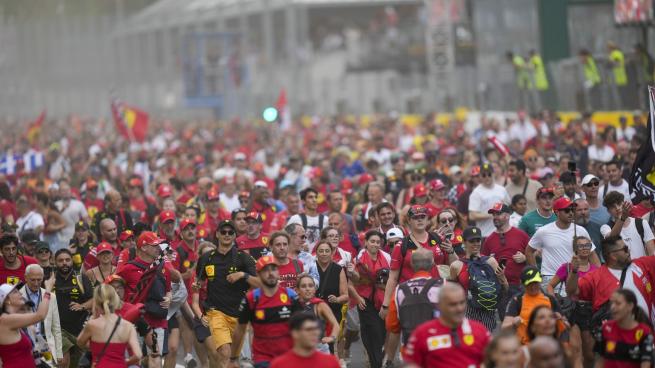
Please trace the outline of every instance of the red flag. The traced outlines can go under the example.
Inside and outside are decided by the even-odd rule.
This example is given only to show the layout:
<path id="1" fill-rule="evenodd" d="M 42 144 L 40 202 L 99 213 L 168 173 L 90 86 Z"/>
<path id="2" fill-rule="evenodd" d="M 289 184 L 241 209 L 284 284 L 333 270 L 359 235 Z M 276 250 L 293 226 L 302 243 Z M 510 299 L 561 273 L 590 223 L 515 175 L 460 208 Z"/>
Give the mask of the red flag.
<path id="1" fill-rule="evenodd" d="M 502 156 L 507 156 L 509 153 L 509 149 L 504 143 L 499 140 L 498 140 L 496 136 L 492 136 L 488 138 L 488 141 L 493 145 L 496 150 L 500 152 Z"/>
<path id="2" fill-rule="evenodd" d="M 117 131 L 126 139 L 131 141 L 144 142 L 147 135 L 149 116 L 146 112 L 118 101 L 114 100 L 111 105 L 112 116 L 113 116 Z"/>
<path id="3" fill-rule="evenodd" d="M 30 124 L 25 134 L 26 138 L 30 144 L 33 144 L 36 139 L 40 134 L 42 129 L 43 122 L 45 121 L 46 110 L 43 110 L 36 120 L 31 123 Z"/>
<path id="4" fill-rule="evenodd" d="M 281 121 L 281 127 L 283 130 L 287 130 L 291 128 L 291 115 L 287 99 L 286 90 L 283 88 L 280 92 L 276 105 Z"/>

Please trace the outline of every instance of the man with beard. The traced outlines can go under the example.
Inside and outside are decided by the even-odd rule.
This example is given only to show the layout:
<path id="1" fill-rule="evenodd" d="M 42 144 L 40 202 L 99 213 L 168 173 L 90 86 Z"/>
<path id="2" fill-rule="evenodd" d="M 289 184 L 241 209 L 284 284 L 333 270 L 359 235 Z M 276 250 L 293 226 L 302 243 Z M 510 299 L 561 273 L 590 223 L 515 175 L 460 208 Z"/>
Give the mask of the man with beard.
<path id="1" fill-rule="evenodd" d="M 599 193 L 600 179 L 596 176 L 592 174 L 588 174 L 583 178 L 581 183 L 583 192 L 585 193 L 585 198 L 588 202 L 590 213 L 590 220 L 600 225 L 608 223 L 610 219 L 610 215 L 606 208 L 602 204 L 602 197 L 599 197 Z"/>
<path id="2" fill-rule="evenodd" d="M 166 243 L 171 244 L 178 237 L 175 233 L 176 217 L 175 213 L 172 211 L 162 211 L 159 215 L 159 227 L 158 236 L 162 239 L 164 239 Z"/>
<path id="3" fill-rule="evenodd" d="M 82 321 L 85 321 L 91 310 L 93 302 L 93 286 L 87 277 L 82 274 L 78 275 L 74 273 L 73 268 L 72 253 L 67 249 L 60 249 L 55 254 L 55 262 L 57 269 L 55 275 L 55 289 L 62 333 L 62 350 L 64 355 L 62 367 L 77 367 L 79 359 L 83 352 L 77 345 L 77 337 L 81 332 L 83 325 Z"/>
<path id="4" fill-rule="evenodd" d="M 101 238 L 102 236 L 100 223 L 105 219 L 111 219 L 113 221 L 118 233 L 122 233 L 124 230 L 133 228 L 133 221 L 131 215 L 121 207 L 122 203 L 122 199 L 121 195 L 118 191 L 111 189 L 106 194 L 104 198 L 104 211 L 99 213 L 94 217 L 95 223 L 94 230 L 97 236 Z"/>
<path id="5" fill-rule="evenodd" d="M 576 208 L 576 215 L 575 222 L 579 225 L 583 227 L 589 234 L 591 239 L 594 244 L 601 244 L 601 240 L 603 239 L 600 229 L 601 225 L 591 221 L 590 216 L 589 205 L 586 199 L 579 198 L 575 200 Z M 597 247 L 596 252 L 600 259 L 603 250 L 599 247 Z"/>
<path id="6" fill-rule="evenodd" d="M 120 256 L 122 249 L 118 241 L 118 236 L 117 227 L 114 221 L 108 218 L 105 218 L 99 222 L 100 236 L 100 242 L 105 242 L 110 244 L 114 253 L 114 260 L 112 261 L 113 265 L 117 265 L 118 257 Z M 96 248 L 95 247 L 87 253 L 84 259 L 84 264 L 83 266 L 84 270 L 89 270 L 99 265 Z"/>
<path id="7" fill-rule="evenodd" d="M 564 190 L 564 194 L 570 199 L 574 201 L 582 197 L 578 193 L 577 178 L 575 173 L 570 171 L 566 171 L 561 174 L 559 179 L 563 186 Z"/>
<path id="8" fill-rule="evenodd" d="M 257 261 L 256 267 L 262 286 L 247 293 L 239 308 L 239 324 L 234 334 L 230 357 L 231 367 L 235 368 L 239 366 L 237 361 L 241 344 L 245 334 L 248 322 L 252 324 L 253 332 L 252 348 L 254 366 L 264 366 L 275 358 L 287 352 L 292 346 L 292 342 L 288 323 L 289 319 L 294 312 L 302 310 L 296 292 L 292 289 L 279 286 L 279 268 L 273 256 L 264 256 Z"/>
<path id="9" fill-rule="evenodd" d="M 300 213 L 300 198 L 297 192 L 293 188 L 284 195 L 280 197 L 283 201 L 286 206 L 286 208 L 276 214 L 274 219 L 271 223 L 271 230 L 282 230 L 286 224 L 289 218 Z"/>
<path id="10" fill-rule="evenodd" d="M 537 208 L 537 204 L 535 200 L 537 196 L 537 191 L 542 185 L 538 182 L 527 177 L 526 172 L 526 163 L 522 160 L 518 159 L 509 163 L 507 173 L 509 180 L 505 186 L 510 198 L 517 194 L 522 194 L 526 197 L 528 206 L 528 211 L 532 211 Z"/>
<path id="11" fill-rule="evenodd" d="M 246 217 L 247 229 L 246 234 L 240 236 L 236 239 L 237 245 L 240 251 L 244 251 L 250 255 L 256 260 L 268 253 L 268 248 L 269 239 L 268 234 L 263 234 L 261 230 L 262 226 L 262 219 L 261 214 L 254 212 L 250 212 Z"/>
<path id="12" fill-rule="evenodd" d="M 38 262 L 33 257 L 20 255 L 18 253 L 18 238 L 12 234 L 5 234 L 0 237 L 0 250 L 2 254 L 2 261 L 0 264 L 0 283 L 5 283 L 15 285 L 26 280 L 24 278 L 26 267 L 31 264 L 35 264 Z"/>
<path id="13" fill-rule="evenodd" d="M 401 234 L 403 232 L 399 225 L 398 225 L 393 222 L 396 220 L 396 214 L 394 206 L 388 202 L 381 202 L 375 209 L 376 215 L 380 223 L 380 226 L 377 230 L 382 234 L 386 234 L 390 229 L 397 228 L 401 230 Z"/>

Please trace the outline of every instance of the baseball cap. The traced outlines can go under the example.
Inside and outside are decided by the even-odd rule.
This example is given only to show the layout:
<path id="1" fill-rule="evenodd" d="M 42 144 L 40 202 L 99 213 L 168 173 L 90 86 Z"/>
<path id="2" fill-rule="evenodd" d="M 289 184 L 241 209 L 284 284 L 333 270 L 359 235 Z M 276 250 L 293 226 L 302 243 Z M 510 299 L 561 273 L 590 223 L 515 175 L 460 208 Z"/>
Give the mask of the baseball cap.
<path id="1" fill-rule="evenodd" d="M 445 188 L 445 184 L 439 179 L 435 179 L 431 181 L 430 181 L 429 185 L 431 190 L 438 191 L 444 188 Z"/>
<path id="2" fill-rule="evenodd" d="M 137 244 L 137 248 L 142 248 L 143 246 L 152 245 L 157 245 L 164 241 L 164 239 L 159 238 L 157 234 L 151 231 L 145 231 L 138 237 Z"/>
<path id="3" fill-rule="evenodd" d="M 474 176 L 478 176 L 480 173 L 480 166 L 476 166 L 478 165 L 474 166 L 473 166 L 470 171 L 470 175 L 476 177 Z"/>
<path id="4" fill-rule="evenodd" d="M 4 302 L 8 295 L 16 289 L 17 287 L 22 286 L 22 282 L 15 285 L 5 283 L 0 286 L 0 305 L 4 304 Z"/>
<path id="5" fill-rule="evenodd" d="M 125 285 L 126 283 L 126 281 L 120 276 L 116 274 L 111 274 L 113 275 L 109 275 L 104 279 L 103 283 L 106 284 L 111 284 L 111 283 L 116 281 L 120 282 Z"/>
<path id="6" fill-rule="evenodd" d="M 98 183 L 93 179 L 89 178 L 86 182 L 86 188 L 87 190 L 91 190 L 96 188 L 98 187 Z"/>
<path id="7" fill-rule="evenodd" d="M 241 191 L 240 193 L 239 191 L 238 198 L 249 198 L 250 194 L 248 191 Z"/>
<path id="8" fill-rule="evenodd" d="M 480 172 L 493 173 L 494 171 L 493 167 L 492 165 L 488 163 L 485 163 L 480 166 Z"/>
<path id="9" fill-rule="evenodd" d="M 419 183 L 414 186 L 414 197 L 423 197 L 427 196 L 427 190 L 425 186 L 423 184 Z"/>
<path id="10" fill-rule="evenodd" d="M 260 258 L 259 259 L 256 263 L 256 271 L 259 272 L 269 265 L 278 265 L 273 256 L 268 255 Z"/>
<path id="11" fill-rule="evenodd" d="M 513 212 L 510 207 L 505 204 L 501 202 L 498 202 L 493 205 L 488 211 L 489 214 L 498 213 L 506 213 L 510 214 Z"/>
<path id="12" fill-rule="evenodd" d="M 471 226 L 466 228 L 463 232 L 462 236 L 465 241 L 469 241 L 475 239 L 481 239 L 482 237 L 481 230 L 477 227 Z"/>
<path id="13" fill-rule="evenodd" d="M 262 218 L 261 214 L 255 211 L 248 212 L 245 219 L 253 219 L 260 223 L 262 222 Z"/>
<path id="14" fill-rule="evenodd" d="M 34 244 L 34 248 L 36 253 L 37 253 L 42 249 L 46 249 L 49 251 L 51 251 L 48 243 L 43 241 L 36 241 Z"/>
<path id="15" fill-rule="evenodd" d="M 553 203 L 553 210 L 556 211 L 562 210 L 571 207 L 577 207 L 577 204 L 572 201 L 567 197 L 562 197 L 558 199 Z"/>
<path id="16" fill-rule="evenodd" d="M 121 233 L 119 236 L 119 240 L 122 242 L 127 240 L 128 239 L 133 238 L 135 234 L 134 233 L 132 230 L 127 229 L 122 232 Z"/>
<path id="17" fill-rule="evenodd" d="M 600 181 L 600 179 L 596 176 L 592 174 L 588 174 L 584 176 L 581 183 L 582 185 L 586 185 L 595 180 L 596 181 Z"/>
<path id="18" fill-rule="evenodd" d="M 521 283 L 525 286 L 526 286 L 534 282 L 542 282 L 542 277 L 538 269 L 534 266 L 528 266 L 523 269 L 523 270 L 520 277 L 521 281 Z"/>
<path id="19" fill-rule="evenodd" d="M 170 211 L 162 211 L 159 216 L 159 221 L 160 223 L 164 223 L 170 221 L 175 221 L 176 217 L 174 212 Z"/>
<path id="20" fill-rule="evenodd" d="M 225 227 L 230 227 L 235 231 L 237 230 L 235 225 L 234 224 L 231 220 L 224 220 L 220 222 L 217 227 L 217 231 L 220 230 Z"/>
<path id="21" fill-rule="evenodd" d="M 75 225 L 75 231 L 87 230 L 89 229 L 89 225 L 85 223 L 87 222 L 81 221 L 77 221 Z"/>
<path id="22" fill-rule="evenodd" d="M 537 190 L 536 197 L 538 200 L 542 195 L 547 194 L 554 195 L 554 191 L 553 188 L 549 187 L 542 187 Z"/>
<path id="23" fill-rule="evenodd" d="M 186 218 L 181 221 L 179 226 L 180 230 L 183 230 L 187 227 L 191 225 L 196 226 L 196 220 Z"/>
<path id="24" fill-rule="evenodd" d="M 30 244 L 34 243 L 39 240 L 39 239 L 38 235 L 31 229 L 30 229 L 23 231 L 20 235 L 20 240 L 21 242 L 26 244 Z"/>
<path id="25" fill-rule="evenodd" d="M 386 239 L 399 238 L 403 238 L 404 236 L 403 232 L 400 230 L 402 229 L 396 228 L 395 227 L 390 229 L 386 232 Z"/>
<path id="26" fill-rule="evenodd" d="M 129 186 L 132 187 L 143 187 L 143 182 L 140 178 L 136 177 L 135 177 L 129 180 Z"/>
<path id="27" fill-rule="evenodd" d="M 96 254 L 99 254 L 106 251 L 113 252 L 113 248 L 112 247 L 109 243 L 105 242 L 100 242 L 96 247 Z"/>
<path id="28" fill-rule="evenodd" d="M 220 197 L 218 191 L 212 189 L 207 192 L 207 200 L 211 201 L 216 200 L 218 200 Z"/>
<path id="29" fill-rule="evenodd" d="M 238 152 L 233 155 L 234 160 L 246 160 L 246 155 L 242 152 Z"/>
<path id="30" fill-rule="evenodd" d="M 268 189 L 268 185 L 265 181 L 261 180 L 257 180 L 259 181 L 255 181 L 254 186 L 256 188 L 264 188 Z"/>
<path id="31" fill-rule="evenodd" d="M 560 176 L 559 179 L 562 183 L 567 184 L 576 183 L 576 177 L 575 173 L 569 171 L 565 171 L 567 172 L 563 172 Z"/>
<path id="32" fill-rule="evenodd" d="M 359 178 L 358 181 L 358 185 L 364 185 L 375 180 L 375 179 L 371 174 L 367 173 L 363 173 Z"/>
<path id="33" fill-rule="evenodd" d="M 408 211 L 408 216 L 411 218 L 421 215 L 428 215 L 428 211 L 427 208 L 421 205 L 412 205 Z"/>
<path id="34" fill-rule="evenodd" d="M 172 189 L 169 185 L 165 184 L 161 184 L 157 189 L 157 196 L 161 198 L 166 198 L 172 196 Z"/>
<path id="35" fill-rule="evenodd" d="M 454 165 L 449 168 L 449 172 L 451 175 L 455 175 L 462 172 L 462 168 L 458 165 Z"/>

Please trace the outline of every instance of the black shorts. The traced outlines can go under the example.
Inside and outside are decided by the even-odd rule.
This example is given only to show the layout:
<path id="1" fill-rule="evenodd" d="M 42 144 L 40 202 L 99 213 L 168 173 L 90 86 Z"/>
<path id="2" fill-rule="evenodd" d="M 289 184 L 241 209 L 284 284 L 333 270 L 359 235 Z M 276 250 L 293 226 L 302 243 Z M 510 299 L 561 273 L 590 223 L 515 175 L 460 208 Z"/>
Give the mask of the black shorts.
<path id="1" fill-rule="evenodd" d="M 173 315 L 168 321 L 168 330 L 177 329 L 179 329 L 179 322 L 176 315 Z"/>
<path id="2" fill-rule="evenodd" d="M 578 325 L 581 331 L 591 331 L 592 310 L 592 306 L 591 302 L 581 301 L 577 301 L 576 305 L 571 317 L 571 321 L 570 321 L 572 325 Z"/>

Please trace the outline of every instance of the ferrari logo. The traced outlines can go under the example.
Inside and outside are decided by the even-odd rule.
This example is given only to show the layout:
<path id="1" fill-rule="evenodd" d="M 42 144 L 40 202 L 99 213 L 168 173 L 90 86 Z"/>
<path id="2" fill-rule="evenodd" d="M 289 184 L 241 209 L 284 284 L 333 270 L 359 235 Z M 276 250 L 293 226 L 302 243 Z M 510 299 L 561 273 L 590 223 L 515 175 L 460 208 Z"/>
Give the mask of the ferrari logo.
<path id="1" fill-rule="evenodd" d="M 15 285 L 19 283 L 20 279 L 14 276 L 11 276 L 7 277 L 7 283 L 13 285 Z"/>
<path id="2" fill-rule="evenodd" d="M 472 335 L 465 335 L 463 338 L 463 342 L 468 346 L 469 346 L 473 345 L 474 341 L 474 336 Z"/>
<path id="3" fill-rule="evenodd" d="M 213 277 L 215 276 L 215 272 L 214 265 L 208 265 L 206 266 L 205 267 L 205 273 L 206 273 L 208 277 Z"/>
<path id="4" fill-rule="evenodd" d="M 283 303 L 287 303 L 288 299 L 288 296 L 285 294 L 281 294 L 280 297 L 281 302 Z"/>
<path id="5" fill-rule="evenodd" d="M 643 336 L 644 332 L 642 329 L 637 329 L 635 333 L 635 339 L 636 341 L 640 341 Z"/>
<path id="6" fill-rule="evenodd" d="M 433 246 L 436 245 L 436 241 L 435 240 L 431 240 L 431 243 Z"/>
<path id="7" fill-rule="evenodd" d="M 256 319 L 261 320 L 263 320 L 265 316 L 264 310 L 257 310 L 256 309 L 255 314 Z"/>
<path id="8" fill-rule="evenodd" d="M 264 236 L 262 238 L 262 244 L 267 245 L 269 240 L 268 237 Z"/>
<path id="9" fill-rule="evenodd" d="M 185 268 L 189 268 L 191 266 L 191 262 L 189 260 L 185 260 L 183 263 L 183 265 Z"/>
<path id="10" fill-rule="evenodd" d="M 608 341 L 606 345 L 606 351 L 610 353 L 614 352 L 614 351 L 616 347 L 616 343 L 612 341 Z"/>
<path id="11" fill-rule="evenodd" d="M 262 221 L 265 221 L 266 220 L 266 216 L 263 212 L 261 215 Z"/>
<path id="12" fill-rule="evenodd" d="M 72 259 L 75 264 L 79 264 L 82 263 L 82 259 L 80 254 L 78 253 L 73 255 Z"/>

